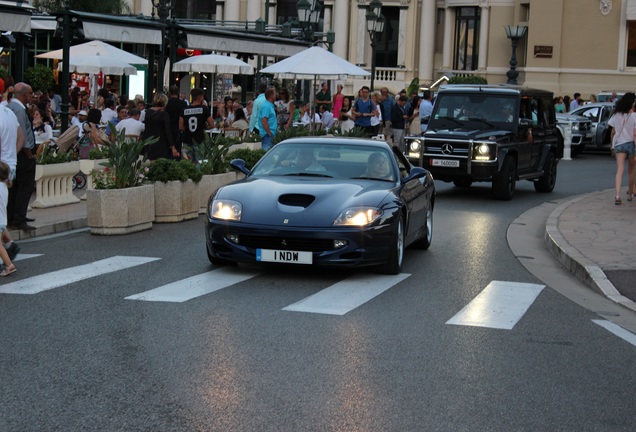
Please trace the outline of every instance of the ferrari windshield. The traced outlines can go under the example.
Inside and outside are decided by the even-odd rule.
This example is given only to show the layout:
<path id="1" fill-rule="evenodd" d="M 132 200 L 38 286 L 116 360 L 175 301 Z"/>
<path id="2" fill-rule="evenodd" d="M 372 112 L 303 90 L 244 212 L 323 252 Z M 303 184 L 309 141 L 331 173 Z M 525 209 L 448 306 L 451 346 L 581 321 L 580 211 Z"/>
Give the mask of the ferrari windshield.
<path id="1" fill-rule="evenodd" d="M 394 165 L 392 161 L 393 156 L 388 149 L 361 145 L 306 143 L 280 143 L 268 151 L 251 172 L 250 176 L 295 176 L 349 179 L 367 179 L 391 181 L 395 181 L 396 177 Z"/>

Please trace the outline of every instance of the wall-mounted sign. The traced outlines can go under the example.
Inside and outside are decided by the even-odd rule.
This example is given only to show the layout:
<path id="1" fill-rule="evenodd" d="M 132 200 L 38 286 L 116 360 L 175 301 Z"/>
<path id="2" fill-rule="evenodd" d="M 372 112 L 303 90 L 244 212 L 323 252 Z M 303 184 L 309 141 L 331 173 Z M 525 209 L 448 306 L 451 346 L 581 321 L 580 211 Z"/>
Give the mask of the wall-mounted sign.
<path id="1" fill-rule="evenodd" d="M 537 58 L 552 58 L 553 50 L 553 46 L 536 46 L 535 44 L 534 49 L 534 57 Z"/>

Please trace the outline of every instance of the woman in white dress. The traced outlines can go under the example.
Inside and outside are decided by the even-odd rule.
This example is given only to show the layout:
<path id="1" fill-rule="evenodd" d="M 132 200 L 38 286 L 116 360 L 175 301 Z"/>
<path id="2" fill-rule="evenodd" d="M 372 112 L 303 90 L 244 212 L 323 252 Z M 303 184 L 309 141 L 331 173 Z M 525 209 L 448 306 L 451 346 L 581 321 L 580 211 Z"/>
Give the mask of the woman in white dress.
<path id="1" fill-rule="evenodd" d="M 351 101 L 348 97 L 344 97 L 342 101 L 342 106 L 340 110 L 339 117 L 340 125 L 342 133 L 348 133 L 355 126 L 354 121 L 355 117 L 351 109 Z"/>
<path id="2" fill-rule="evenodd" d="M 382 122 L 382 115 L 380 106 L 379 101 L 379 93 L 375 92 L 371 95 L 372 102 L 375 106 L 375 114 L 371 117 L 370 122 L 373 131 L 373 135 L 377 135 L 380 129 L 380 126 Z"/>

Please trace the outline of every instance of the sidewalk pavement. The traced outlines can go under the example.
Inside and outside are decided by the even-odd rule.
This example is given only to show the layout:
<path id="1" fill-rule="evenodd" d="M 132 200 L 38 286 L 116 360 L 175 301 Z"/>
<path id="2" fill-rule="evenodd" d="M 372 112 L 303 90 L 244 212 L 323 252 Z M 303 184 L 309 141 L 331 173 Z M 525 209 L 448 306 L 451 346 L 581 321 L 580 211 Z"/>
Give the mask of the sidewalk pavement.
<path id="1" fill-rule="evenodd" d="M 628 202 L 625 195 L 622 206 L 614 205 L 614 190 L 605 190 L 575 197 L 563 203 L 552 212 L 546 222 L 544 239 L 547 247 L 561 264 L 590 288 L 631 309 L 636 311 L 636 200 Z M 30 224 L 38 228 L 34 231 L 9 231 L 16 241 L 78 229 L 87 227 L 87 217 L 86 200 L 79 203 L 44 209 L 32 209 L 27 215 L 36 220 Z"/>

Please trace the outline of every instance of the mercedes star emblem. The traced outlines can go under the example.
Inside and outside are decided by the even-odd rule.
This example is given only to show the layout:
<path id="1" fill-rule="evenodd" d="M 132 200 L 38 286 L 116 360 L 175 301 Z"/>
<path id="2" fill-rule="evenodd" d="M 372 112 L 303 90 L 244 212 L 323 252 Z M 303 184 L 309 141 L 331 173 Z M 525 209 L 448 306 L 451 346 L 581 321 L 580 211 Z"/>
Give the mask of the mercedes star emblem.
<path id="1" fill-rule="evenodd" d="M 454 150 L 453 146 L 447 143 L 446 143 L 442 145 L 442 153 L 448 155 L 452 154 Z"/>

